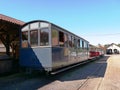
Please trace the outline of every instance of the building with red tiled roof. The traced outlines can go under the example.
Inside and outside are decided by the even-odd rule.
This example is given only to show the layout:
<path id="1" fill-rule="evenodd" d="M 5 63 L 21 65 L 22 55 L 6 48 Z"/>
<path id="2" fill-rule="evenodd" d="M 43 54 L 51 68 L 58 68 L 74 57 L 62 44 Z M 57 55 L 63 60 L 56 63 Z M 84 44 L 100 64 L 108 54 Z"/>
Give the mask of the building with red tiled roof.
<path id="1" fill-rule="evenodd" d="M 19 56 L 19 52 L 20 36 L 20 30 L 21 26 L 25 23 L 24 22 L 8 16 L 1 14 L 0 15 L 0 74 L 2 73 L 9 72 L 13 69 L 16 69 L 16 67 L 13 68 L 15 60 L 14 62 L 13 58 L 12 60 L 8 58 L 11 58 L 9 57 L 18 58 Z M 19 65 L 14 65 L 17 66 Z M 8 60 L 5 60 L 6 59 Z"/>
<path id="2" fill-rule="evenodd" d="M 1 14 L 0 15 L 0 20 L 6 21 L 12 23 L 20 25 L 23 25 L 24 23 L 24 22 L 11 17 Z"/>
<path id="3" fill-rule="evenodd" d="M 9 51 L 10 53 L 10 48 L 14 49 L 11 47 L 15 45 L 11 45 L 14 43 L 12 42 L 18 41 L 19 37 L 19 33 L 20 27 L 26 22 L 21 21 L 11 17 L 1 14 L 0 15 L 0 41 L 4 44 L 0 46 L 3 46 L 4 45 L 6 49 L 6 54 L 10 54 Z"/>

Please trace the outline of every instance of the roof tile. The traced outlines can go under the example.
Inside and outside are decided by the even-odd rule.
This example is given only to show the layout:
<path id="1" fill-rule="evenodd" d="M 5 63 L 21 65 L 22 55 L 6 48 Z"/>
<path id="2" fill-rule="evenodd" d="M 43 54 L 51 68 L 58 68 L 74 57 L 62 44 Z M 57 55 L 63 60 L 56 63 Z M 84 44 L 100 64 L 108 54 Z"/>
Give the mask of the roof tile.
<path id="1" fill-rule="evenodd" d="M 3 15 L 4 14 L 0 14 L 0 20 L 2 20 L 10 22 L 15 24 L 22 25 L 26 23 L 24 22 L 11 17 Z"/>

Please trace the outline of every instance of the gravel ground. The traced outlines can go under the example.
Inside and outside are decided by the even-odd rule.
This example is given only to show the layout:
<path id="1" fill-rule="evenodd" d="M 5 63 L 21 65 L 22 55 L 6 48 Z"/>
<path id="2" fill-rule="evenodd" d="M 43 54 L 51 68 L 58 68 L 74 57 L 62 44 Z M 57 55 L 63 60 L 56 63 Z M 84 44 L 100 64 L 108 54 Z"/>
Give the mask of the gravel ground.
<path id="1" fill-rule="evenodd" d="M 120 90 L 120 70 L 120 56 L 118 55 L 113 55 L 111 56 L 106 56 L 100 59 L 90 63 L 77 67 L 67 71 L 61 73 L 53 76 L 38 75 L 31 78 L 23 77 L 14 77 L 4 78 L 0 79 L 0 90 Z"/>

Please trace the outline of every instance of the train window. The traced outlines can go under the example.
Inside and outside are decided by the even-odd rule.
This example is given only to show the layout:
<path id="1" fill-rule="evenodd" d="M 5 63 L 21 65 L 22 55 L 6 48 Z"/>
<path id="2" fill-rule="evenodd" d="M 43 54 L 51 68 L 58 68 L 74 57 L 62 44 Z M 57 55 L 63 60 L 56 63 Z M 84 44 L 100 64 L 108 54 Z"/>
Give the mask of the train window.
<path id="1" fill-rule="evenodd" d="M 87 50 L 89 50 L 89 44 L 87 42 Z"/>
<path id="2" fill-rule="evenodd" d="M 31 30 L 30 33 L 30 42 L 31 46 L 38 46 L 38 30 Z"/>
<path id="3" fill-rule="evenodd" d="M 68 35 L 66 34 L 64 34 L 64 38 L 65 42 L 64 40 L 64 46 L 67 47 L 68 47 Z"/>
<path id="4" fill-rule="evenodd" d="M 52 29 L 52 44 L 53 46 L 57 46 L 58 44 L 58 31 L 54 29 Z"/>
<path id="5" fill-rule="evenodd" d="M 49 29 L 47 28 L 42 28 L 40 31 L 40 44 L 41 46 L 45 46 L 49 45 Z"/>
<path id="6" fill-rule="evenodd" d="M 84 41 L 82 39 L 82 47 L 84 50 Z"/>
<path id="7" fill-rule="evenodd" d="M 39 28 L 39 22 L 34 23 L 30 24 L 30 29 L 34 29 Z"/>
<path id="8" fill-rule="evenodd" d="M 82 48 L 82 39 L 80 39 L 80 48 Z"/>
<path id="9" fill-rule="evenodd" d="M 22 32 L 22 46 L 23 48 L 28 47 L 28 31 L 24 31 L 26 32 Z"/>
<path id="10" fill-rule="evenodd" d="M 42 22 L 41 24 L 40 22 L 40 27 L 43 28 L 45 28 L 49 26 L 49 24 L 47 23 Z"/>
<path id="11" fill-rule="evenodd" d="M 60 46 L 64 46 L 64 33 L 60 31 L 59 32 L 59 44 Z"/>
<path id="12" fill-rule="evenodd" d="M 84 40 L 84 48 L 86 49 L 87 48 L 87 44 Z"/>
<path id="13" fill-rule="evenodd" d="M 78 39 L 74 38 L 74 47 L 77 48 L 77 40 Z"/>
<path id="14" fill-rule="evenodd" d="M 72 37 L 69 35 L 68 37 L 69 47 L 72 47 Z"/>
<path id="15" fill-rule="evenodd" d="M 22 27 L 22 31 L 28 31 L 29 29 L 29 25 L 25 26 L 23 29 Z"/>
<path id="16" fill-rule="evenodd" d="M 81 47 L 80 46 L 80 39 L 78 39 L 77 42 L 77 48 Z"/>
<path id="17" fill-rule="evenodd" d="M 75 41 L 74 37 L 71 36 L 72 40 L 72 47 L 74 47 L 74 41 Z"/>

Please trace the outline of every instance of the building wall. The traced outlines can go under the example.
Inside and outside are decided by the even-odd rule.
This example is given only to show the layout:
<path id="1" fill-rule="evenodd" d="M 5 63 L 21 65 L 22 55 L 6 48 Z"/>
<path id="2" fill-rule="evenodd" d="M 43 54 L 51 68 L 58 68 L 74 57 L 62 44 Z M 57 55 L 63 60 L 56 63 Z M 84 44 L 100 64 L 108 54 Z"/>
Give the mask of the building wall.
<path id="1" fill-rule="evenodd" d="M 118 45 L 113 44 L 112 45 L 108 47 L 106 52 L 108 53 L 106 54 L 116 54 L 120 53 L 120 47 L 116 46 Z"/>

